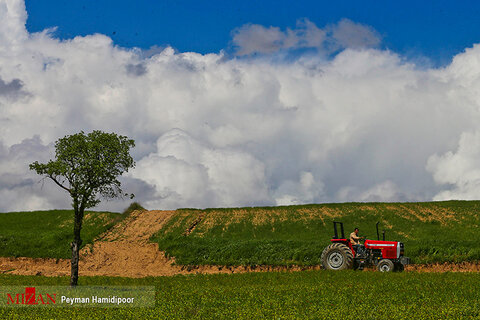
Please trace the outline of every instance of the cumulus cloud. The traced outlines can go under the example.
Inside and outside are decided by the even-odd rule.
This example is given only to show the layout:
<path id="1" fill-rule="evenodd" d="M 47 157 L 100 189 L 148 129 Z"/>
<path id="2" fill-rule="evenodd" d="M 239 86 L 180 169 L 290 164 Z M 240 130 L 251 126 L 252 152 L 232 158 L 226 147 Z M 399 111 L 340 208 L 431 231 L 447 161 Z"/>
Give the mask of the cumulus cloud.
<path id="1" fill-rule="evenodd" d="M 345 19 L 340 20 L 337 24 L 328 25 L 321 29 L 314 23 L 307 19 L 301 19 L 297 21 L 297 27 L 293 29 L 287 28 L 284 32 L 278 27 L 267 27 L 256 24 L 246 24 L 236 29 L 232 33 L 232 42 L 236 49 L 236 55 L 248 55 L 256 53 L 268 54 L 283 50 L 306 48 L 314 48 L 324 53 L 330 53 L 347 48 L 369 48 L 378 46 L 380 43 L 380 35 L 371 27 Z"/>
<path id="2" fill-rule="evenodd" d="M 157 191 L 154 198 L 146 204 L 154 207 L 163 206 L 174 207 L 178 206 L 189 207 L 206 207 L 214 203 L 218 206 L 236 206 L 251 202 L 261 204 L 271 204 L 265 179 L 265 170 L 264 165 L 250 154 L 240 149 L 225 147 L 217 147 L 203 143 L 190 136 L 187 132 L 179 129 L 173 129 L 168 131 L 157 140 L 156 151 L 140 160 L 131 175 L 139 178 L 154 186 Z"/>
<path id="3" fill-rule="evenodd" d="M 261 25 L 253 24 L 247 24 L 234 31 L 233 40 L 234 44 L 239 47 L 237 52 L 240 56 L 257 52 L 268 53 L 274 52 L 286 46 L 292 40 L 296 43 L 296 36 L 289 32 L 287 34 L 283 32 L 277 27 L 265 27 Z"/>
<path id="4" fill-rule="evenodd" d="M 478 198 L 477 177 L 480 150 L 478 121 L 480 117 L 480 47 L 476 45 L 455 57 L 450 65 L 435 70 L 409 62 L 393 52 L 376 48 L 379 37 L 370 28 L 345 20 L 322 29 L 307 20 L 301 20 L 295 29 L 283 31 L 273 27 L 254 26 L 241 27 L 233 36 L 243 55 L 261 51 L 263 56 L 229 57 L 222 54 L 179 53 L 168 47 L 147 52 L 117 47 L 108 36 L 97 34 L 65 40 L 56 39 L 50 32 L 28 33 L 25 28 L 26 14 L 23 2 L 16 0 L 0 0 L 0 106 L 0 211 L 69 207 L 70 200 L 51 183 L 29 172 L 28 164 L 34 160 L 45 161 L 54 156 L 53 141 L 67 134 L 97 129 L 127 135 L 137 141 L 133 154 L 138 166 L 123 179 L 126 191 L 135 193 L 138 200 L 150 208 L 241 206 L 347 201 L 412 201 L 453 198 Z M 273 54 L 277 50 L 301 47 L 320 47 L 318 54 L 298 54 L 294 59 L 280 60 Z M 128 204 L 126 200 L 101 203 L 100 209 L 119 210 Z M 320 50 L 338 50 L 327 58 Z M 28 99 L 18 98 L 19 91 L 28 94 Z"/>
<path id="5" fill-rule="evenodd" d="M 0 5 L 1 28 L 0 35 L 0 43 L 15 47 L 24 41 L 29 36 L 25 28 L 25 23 L 27 16 L 25 5 L 24 1 L 12 0 L 1 0 Z"/>
<path id="6" fill-rule="evenodd" d="M 0 212 L 20 210 L 33 210 L 43 208 L 63 208 L 69 205 L 69 200 L 63 192 L 58 192 L 54 186 L 42 180 L 41 178 L 26 170 L 26 166 L 30 163 L 36 160 L 47 161 L 53 149 L 53 145 L 44 145 L 37 135 L 30 139 L 25 139 L 8 147 L 0 143 L 0 200 Z"/>
<path id="7" fill-rule="evenodd" d="M 293 205 L 317 202 L 325 197 L 324 192 L 324 185 L 320 180 L 315 178 L 311 172 L 301 171 L 298 181 L 292 180 L 284 180 L 275 191 L 274 196 L 275 203 L 278 205 Z"/>
<path id="8" fill-rule="evenodd" d="M 142 64 L 141 63 L 135 64 L 131 64 L 131 63 L 126 65 L 126 70 L 129 75 L 136 76 L 140 76 L 144 75 L 147 71 L 146 67 Z"/>
<path id="9" fill-rule="evenodd" d="M 17 99 L 23 96 L 27 95 L 27 93 L 23 91 L 23 83 L 18 79 L 14 79 L 7 83 L 2 79 L 0 77 L 0 98 L 4 98 L 1 100 L 8 100 Z"/>
<path id="10" fill-rule="evenodd" d="M 338 22 L 338 24 L 330 27 L 331 31 L 331 36 L 335 43 L 341 48 L 356 48 L 375 47 L 379 45 L 381 38 L 377 31 L 370 27 L 369 26 L 354 22 L 348 19 L 343 19 Z"/>
<path id="11" fill-rule="evenodd" d="M 367 202 L 374 202 L 405 201 L 410 201 L 415 200 L 415 195 L 407 195 L 402 192 L 395 183 L 389 180 L 374 185 L 366 190 L 350 186 L 342 188 L 338 191 L 337 196 L 338 200 L 343 201 L 348 201 L 351 199 L 355 199 L 356 201 Z"/>
<path id="12" fill-rule="evenodd" d="M 480 130 L 473 133 L 462 133 L 456 152 L 449 151 L 441 155 L 432 155 L 429 159 L 427 165 L 427 169 L 432 173 L 435 180 L 438 184 L 452 186 L 450 190 L 445 190 L 437 194 L 434 198 L 436 200 L 459 199 L 467 199 L 469 200 L 478 199 L 480 194 Z"/>

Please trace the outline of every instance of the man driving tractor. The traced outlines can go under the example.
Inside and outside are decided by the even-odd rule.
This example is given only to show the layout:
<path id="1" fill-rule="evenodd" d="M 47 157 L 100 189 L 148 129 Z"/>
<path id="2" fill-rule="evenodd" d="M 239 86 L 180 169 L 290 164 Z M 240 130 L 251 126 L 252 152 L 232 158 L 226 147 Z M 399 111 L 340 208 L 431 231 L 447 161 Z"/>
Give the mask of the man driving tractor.
<path id="1" fill-rule="evenodd" d="M 364 252 L 364 247 L 360 242 L 359 240 L 364 239 L 366 238 L 364 237 L 360 237 L 358 236 L 359 230 L 359 228 L 355 228 L 354 230 L 355 231 L 350 234 L 350 241 L 357 255 L 362 256 Z"/>

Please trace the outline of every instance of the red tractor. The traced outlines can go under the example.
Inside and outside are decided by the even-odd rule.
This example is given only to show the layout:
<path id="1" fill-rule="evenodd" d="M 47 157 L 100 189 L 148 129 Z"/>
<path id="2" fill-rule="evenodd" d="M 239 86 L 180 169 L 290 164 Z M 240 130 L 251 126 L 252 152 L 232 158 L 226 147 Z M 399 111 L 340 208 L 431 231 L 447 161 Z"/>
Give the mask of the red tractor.
<path id="1" fill-rule="evenodd" d="M 335 270 L 343 270 L 348 269 L 361 270 L 365 267 L 370 266 L 376 266 L 378 271 L 385 272 L 398 271 L 400 272 L 404 270 L 404 266 L 410 263 L 410 259 L 404 256 L 404 243 L 396 241 L 385 241 L 385 231 L 383 231 L 383 240 L 380 240 L 377 221 L 376 227 L 377 233 L 377 240 L 365 240 L 362 252 L 357 253 L 351 243 L 349 239 L 345 237 L 344 230 L 342 222 L 333 222 L 334 226 L 334 236 L 331 240 L 332 243 L 325 248 L 322 253 L 321 258 L 322 265 L 324 269 Z M 339 237 L 337 230 L 337 225 L 339 225 L 341 230 L 341 237 Z"/>

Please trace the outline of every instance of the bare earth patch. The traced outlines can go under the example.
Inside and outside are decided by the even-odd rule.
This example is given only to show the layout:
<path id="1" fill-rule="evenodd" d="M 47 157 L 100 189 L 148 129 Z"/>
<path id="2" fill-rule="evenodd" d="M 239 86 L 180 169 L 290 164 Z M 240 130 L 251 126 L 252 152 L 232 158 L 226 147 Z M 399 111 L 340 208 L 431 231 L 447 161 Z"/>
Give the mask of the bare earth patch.
<path id="1" fill-rule="evenodd" d="M 463 262 L 458 264 L 452 263 L 443 263 L 424 265 L 420 264 L 416 265 L 410 265 L 406 267 L 406 271 L 425 272 L 480 272 L 480 262 Z"/>

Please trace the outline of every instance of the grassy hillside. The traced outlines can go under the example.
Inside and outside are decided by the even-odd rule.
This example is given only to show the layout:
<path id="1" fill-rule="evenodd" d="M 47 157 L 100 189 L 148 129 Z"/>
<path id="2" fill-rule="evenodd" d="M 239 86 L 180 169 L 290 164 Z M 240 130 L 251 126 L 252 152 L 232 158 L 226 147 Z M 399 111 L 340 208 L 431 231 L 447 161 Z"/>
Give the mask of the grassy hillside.
<path id="1" fill-rule="evenodd" d="M 411 257 L 415 263 L 454 262 L 480 260 L 480 201 L 450 201 L 446 202 L 411 203 L 354 203 L 311 205 L 276 207 L 198 210 L 190 209 L 178 210 L 176 214 L 153 238 L 168 255 L 175 257 L 177 263 L 188 265 L 210 264 L 217 265 L 316 265 L 320 264 L 320 254 L 333 234 L 332 222 L 335 220 L 344 222 L 347 235 L 358 225 L 361 234 L 366 235 L 370 238 L 376 238 L 375 223 L 380 220 L 382 228 L 386 230 L 387 240 L 395 240 L 404 241 L 406 248 L 406 255 Z"/>
<path id="2" fill-rule="evenodd" d="M 480 315 L 479 307 L 480 295 L 480 274 L 444 273 L 417 273 L 389 274 L 369 272 L 360 273 L 352 271 L 339 272 L 314 271 L 308 272 L 282 273 L 278 272 L 264 273 L 180 276 L 136 279 L 96 277 L 80 277 L 80 285 L 99 286 L 111 285 L 136 286 L 156 286 L 156 304 L 154 308 L 96 308 L 88 307 L 36 308 L 20 307 L 0 308 L 0 318 L 5 319 L 183 319 L 397 319 L 478 319 Z M 68 277 L 49 278 L 45 277 L 0 275 L 2 286 L 17 285 L 24 286 L 27 282 L 30 286 L 53 285 L 68 285 Z"/>
<path id="3" fill-rule="evenodd" d="M 69 258 L 71 255 L 70 243 L 73 236 L 73 210 L 53 210 L 51 211 L 21 212 L 0 213 L 0 256 L 31 257 Z M 93 239 L 125 217 L 119 213 L 86 211 L 82 231 L 83 246 L 92 242 Z"/>

